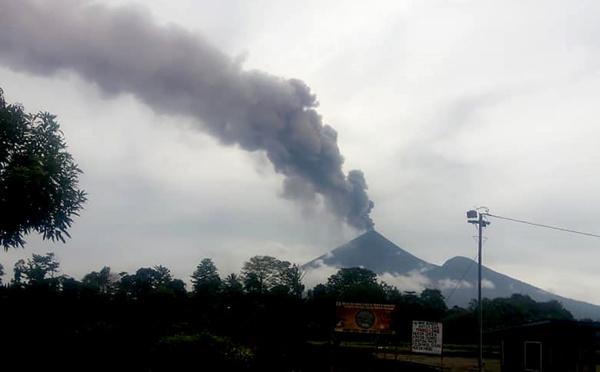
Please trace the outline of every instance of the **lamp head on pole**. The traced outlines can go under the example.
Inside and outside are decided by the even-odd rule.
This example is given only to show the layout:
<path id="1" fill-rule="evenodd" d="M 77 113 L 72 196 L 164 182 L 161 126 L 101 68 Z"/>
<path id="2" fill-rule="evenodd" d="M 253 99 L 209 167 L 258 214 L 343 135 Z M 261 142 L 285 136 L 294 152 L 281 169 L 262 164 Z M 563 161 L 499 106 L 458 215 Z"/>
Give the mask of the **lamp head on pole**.
<path id="1" fill-rule="evenodd" d="M 486 220 L 484 220 L 485 216 L 490 216 L 486 207 L 479 207 L 484 210 L 484 212 L 480 212 L 477 210 L 471 210 L 467 211 L 467 219 L 468 223 L 476 224 L 480 224 L 484 227 L 485 227 L 490 224 L 490 222 Z"/>
<path id="2" fill-rule="evenodd" d="M 467 211 L 467 217 L 468 223 L 474 223 L 474 224 L 478 223 L 479 215 L 477 211 L 475 210 L 471 210 Z"/>

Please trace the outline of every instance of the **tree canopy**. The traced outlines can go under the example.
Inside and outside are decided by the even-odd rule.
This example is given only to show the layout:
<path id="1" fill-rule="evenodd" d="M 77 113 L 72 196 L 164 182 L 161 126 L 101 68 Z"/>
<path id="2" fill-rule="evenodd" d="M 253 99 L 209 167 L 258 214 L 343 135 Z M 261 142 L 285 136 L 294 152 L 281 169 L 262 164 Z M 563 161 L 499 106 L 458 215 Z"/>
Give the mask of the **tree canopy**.
<path id="1" fill-rule="evenodd" d="M 225 370 L 252 371 L 326 370 L 311 361 L 315 358 L 322 358 L 322 366 L 330 367 L 329 347 L 332 329 L 337 322 L 335 308 L 338 301 L 351 302 L 393 304 L 397 310 L 393 316 L 394 339 L 401 343 L 411 343 L 413 320 L 435 321 L 444 323 L 444 343 L 449 344 L 475 344 L 478 336 L 476 303 L 467 308 L 447 308 L 443 295 L 438 289 L 425 289 L 421 292 L 406 291 L 380 281 L 375 273 L 365 268 L 343 268 L 303 296 L 298 296 L 302 291 L 302 271 L 295 265 L 267 256 L 256 256 L 244 264 L 243 275 L 232 273 L 220 279 L 216 265 L 209 259 L 202 259 L 191 276 L 202 291 L 187 292 L 183 281 L 176 278 L 166 266 L 141 267 L 133 273 L 112 273 L 109 267 L 87 273 L 80 281 L 60 272 L 60 265 L 52 253 L 31 255 L 29 259 L 18 260 L 14 266 L 14 279 L 7 285 L 0 285 L 0 309 L 10 309 L 11 318 L 2 330 L 5 342 L 3 350 L 17 360 L 35 359 L 43 370 L 51 358 L 67 350 L 75 357 L 64 360 L 69 365 L 62 370 L 78 370 L 90 360 L 94 360 L 93 370 L 119 369 L 164 371 L 179 370 L 197 364 L 199 356 L 206 365 L 221 365 Z M 509 298 L 483 299 L 484 330 L 543 319 L 574 319 L 558 301 L 538 302 L 527 296 L 516 294 Z M 104 350 L 109 344 L 111 351 L 98 358 L 98 350 Z M 220 288 L 211 286 L 220 282 Z"/>
<path id="2" fill-rule="evenodd" d="M 31 114 L 25 112 L 23 106 L 16 104 L 7 104 L 0 88 L 0 211 L 0 243 L 6 251 L 11 247 L 24 247 L 24 236 L 33 231 L 40 233 L 44 239 L 65 241 L 65 237 L 70 237 L 68 230 L 71 226 L 73 216 L 77 216 L 86 201 L 86 193 L 78 187 L 78 177 L 81 171 L 71 155 L 66 150 L 67 146 L 55 116 L 47 112 Z"/>
<path id="3" fill-rule="evenodd" d="M 60 264 L 54 259 L 54 253 L 47 253 L 44 255 L 33 254 L 31 259 L 17 261 L 14 266 L 13 273 L 14 277 L 13 282 L 16 285 L 21 285 L 36 286 L 47 285 L 56 286 L 58 283 L 57 273 L 58 273 Z"/>
<path id="4" fill-rule="evenodd" d="M 193 291 L 197 294 L 215 294 L 219 292 L 221 285 L 221 280 L 216 266 L 211 258 L 204 258 L 198 265 L 196 269 L 191 276 L 191 281 L 193 285 Z"/>
<path id="5" fill-rule="evenodd" d="M 242 273 L 244 288 L 249 292 L 259 293 L 263 294 L 275 290 L 282 293 L 290 293 L 300 298 L 304 290 L 304 286 L 301 282 L 302 276 L 302 272 L 297 265 L 293 265 L 287 261 L 282 261 L 270 256 L 253 256 L 249 261 L 245 262 L 242 269 Z"/>

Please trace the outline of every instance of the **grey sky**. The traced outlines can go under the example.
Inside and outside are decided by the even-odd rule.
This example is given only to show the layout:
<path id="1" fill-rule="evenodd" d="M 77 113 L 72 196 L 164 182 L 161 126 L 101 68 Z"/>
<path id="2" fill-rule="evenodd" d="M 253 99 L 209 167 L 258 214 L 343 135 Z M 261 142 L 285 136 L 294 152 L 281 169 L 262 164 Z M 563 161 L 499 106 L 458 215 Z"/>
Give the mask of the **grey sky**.
<path id="1" fill-rule="evenodd" d="M 596 103 L 600 87 L 598 60 L 600 3 L 577 1 L 392 1 L 388 2 L 190 1 L 140 1 L 110 0 L 103 4 L 141 8 L 162 25 L 173 24 L 197 35 L 225 55 L 243 63 L 244 71 L 259 70 L 278 77 L 302 79 L 316 95 L 323 121 L 336 129 L 345 171 L 360 169 L 365 172 L 377 230 L 406 250 L 437 265 L 456 255 L 475 257 L 474 228 L 465 222 L 465 210 L 484 204 L 497 214 L 597 233 L 600 178 L 597 174 L 600 107 Z M 282 175 L 276 174 L 264 153 L 243 151 L 235 146 L 222 146 L 214 138 L 193 129 L 198 124 L 192 117 L 158 114 L 130 94 L 108 95 L 76 74 L 65 72 L 47 78 L 1 65 L 0 82 L 9 102 L 21 101 L 29 111 L 46 110 L 57 114 L 72 152 L 85 173 L 81 182 L 91 197 L 85 212 L 74 222 L 73 237 L 66 245 L 49 243 L 30 236 L 26 249 L 11 251 L 0 257 L 5 268 L 33 252 L 55 251 L 65 272 L 77 277 L 108 264 L 118 272 L 161 263 L 185 279 L 203 257 L 213 257 L 223 274 L 239 270 L 243 261 L 256 254 L 268 254 L 302 264 L 358 234 L 323 211 L 322 205 L 300 205 L 282 198 Z M 484 262 L 493 269 L 569 297 L 600 303 L 600 240 L 493 220 L 488 230 Z M 0 0 L 2 7 L 17 0 Z"/>

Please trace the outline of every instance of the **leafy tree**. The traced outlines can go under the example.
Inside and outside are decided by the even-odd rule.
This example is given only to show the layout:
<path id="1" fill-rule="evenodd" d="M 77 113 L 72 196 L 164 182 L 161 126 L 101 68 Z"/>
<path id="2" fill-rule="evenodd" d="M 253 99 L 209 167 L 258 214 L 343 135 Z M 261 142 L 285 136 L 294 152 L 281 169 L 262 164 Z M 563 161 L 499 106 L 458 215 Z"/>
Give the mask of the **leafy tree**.
<path id="1" fill-rule="evenodd" d="M 402 295 L 398 289 L 398 288 L 392 285 L 390 285 L 382 281 L 380 284 L 380 286 L 385 296 L 387 302 L 394 303 L 400 301 Z"/>
<path id="2" fill-rule="evenodd" d="M 420 295 L 421 305 L 423 309 L 422 320 L 428 320 L 437 321 L 441 320 L 447 310 L 447 306 L 444 297 L 439 289 L 424 289 Z"/>
<path id="3" fill-rule="evenodd" d="M 23 106 L 16 104 L 7 104 L 0 88 L 0 212 L 0 243 L 6 251 L 11 247 L 25 247 L 24 235 L 36 230 L 45 239 L 65 241 L 65 236 L 70 237 L 68 231 L 72 222 L 72 216 L 77 216 L 86 201 L 86 193 L 78 188 L 78 176 L 81 172 L 71 155 L 66 151 L 67 147 L 55 116 L 46 112 L 35 114 L 25 113 Z"/>
<path id="4" fill-rule="evenodd" d="M 294 264 L 291 266 L 286 268 L 282 268 L 281 275 L 282 282 L 283 286 L 287 287 L 290 293 L 297 298 L 301 298 L 304 291 L 305 287 L 302 283 L 302 278 L 304 274 L 298 265 Z"/>
<path id="5" fill-rule="evenodd" d="M 184 281 L 180 279 L 172 279 L 163 287 L 161 289 L 162 293 L 167 295 L 174 296 L 178 298 L 183 298 L 187 296 L 186 285 Z"/>
<path id="6" fill-rule="evenodd" d="M 2 285 L 2 278 L 4 275 L 5 274 L 3 265 L 1 263 L 0 265 L 0 285 Z"/>
<path id="7" fill-rule="evenodd" d="M 235 274 L 231 272 L 223 281 L 223 292 L 227 295 L 237 295 L 243 293 L 243 287 L 241 279 Z"/>
<path id="8" fill-rule="evenodd" d="M 431 309 L 441 311 L 442 313 L 447 310 L 447 306 L 444 297 L 439 289 L 424 289 L 420 296 L 424 309 Z"/>
<path id="9" fill-rule="evenodd" d="M 243 274 L 243 287 L 246 293 L 265 293 L 267 290 L 263 282 L 258 274 L 254 272 L 248 272 Z"/>
<path id="10" fill-rule="evenodd" d="M 110 267 L 105 266 L 98 272 L 93 271 L 85 275 L 82 280 L 82 284 L 87 288 L 95 292 L 105 295 L 112 295 L 115 280 L 114 276 L 112 276 L 110 271 Z"/>
<path id="11" fill-rule="evenodd" d="M 496 298 L 492 300 L 486 298 L 482 300 L 482 306 L 484 314 L 484 327 L 488 328 L 503 325 L 515 325 L 543 319 L 562 319 L 573 320 L 572 314 L 567 310 L 563 306 L 560 302 L 553 300 L 546 302 L 536 302 L 527 295 L 519 294 L 514 294 L 508 298 Z M 473 311 L 477 311 L 477 302 L 473 301 L 468 308 Z"/>
<path id="12" fill-rule="evenodd" d="M 204 258 L 198 265 L 196 269 L 191 276 L 191 281 L 193 285 L 193 292 L 198 295 L 202 295 L 217 294 L 221 288 L 221 280 L 217 269 L 211 258 Z"/>
<path id="13" fill-rule="evenodd" d="M 374 302 L 381 302 L 385 301 L 386 295 L 384 289 L 377 282 L 377 275 L 373 271 L 363 268 L 356 267 L 352 268 L 342 268 L 335 274 L 329 277 L 326 285 L 328 292 L 335 296 L 336 298 L 347 301 Z"/>
<path id="14" fill-rule="evenodd" d="M 146 297 L 157 288 L 158 280 L 158 273 L 152 268 L 139 268 L 134 275 L 123 272 L 119 274 L 121 276 L 119 284 L 118 283 L 119 292 L 129 298 L 136 299 L 140 299 Z"/>
<path id="15" fill-rule="evenodd" d="M 67 298 L 73 300 L 78 300 L 80 297 L 80 295 L 83 291 L 84 285 L 79 281 L 66 275 L 60 276 L 61 291 L 63 298 Z"/>
<path id="16" fill-rule="evenodd" d="M 308 292 L 308 297 L 309 301 L 319 301 L 324 299 L 328 299 L 330 294 L 329 293 L 327 286 L 321 283 L 316 285 L 313 289 L 309 289 Z"/>
<path id="17" fill-rule="evenodd" d="M 249 292 L 260 293 L 265 293 L 277 286 L 286 284 L 283 279 L 283 271 L 289 267 L 290 263 L 286 261 L 282 261 L 270 256 L 255 256 L 250 258 L 250 260 L 244 263 L 242 270 L 242 275 L 245 289 Z"/>
<path id="18" fill-rule="evenodd" d="M 157 295 L 180 296 L 185 294 L 185 283 L 178 279 L 173 279 L 169 269 L 163 266 L 159 265 L 152 268 L 141 268 L 137 270 L 135 274 L 131 275 L 124 272 L 120 274 L 121 278 L 118 286 L 120 294 L 133 299 L 145 299 L 152 295 Z"/>
<path id="19" fill-rule="evenodd" d="M 253 256 L 249 261 L 245 262 L 242 271 L 242 276 L 244 288 L 248 293 L 267 293 L 273 291 L 279 294 L 291 295 L 300 298 L 304 290 L 304 286 L 302 282 L 303 273 L 300 267 L 287 261 L 282 261 L 270 256 Z"/>
<path id="20" fill-rule="evenodd" d="M 352 268 L 342 268 L 335 274 L 329 277 L 327 281 L 327 286 L 331 292 L 340 292 L 349 287 L 357 285 L 368 285 L 377 284 L 377 275 L 373 271 L 359 267 L 354 267 Z"/>
<path id="21" fill-rule="evenodd" d="M 54 253 L 47 253 L 44 255 L 32 254 L 32 258 L 25 261 L 21 259 L 15 263 L 13 273 L 14 271 L 14 276 L 13 283 L 18 286 L 22 285 L 31 286 L 38 286 L 43 285 L 58 286 L 58 279 L 57 275 L 60 264 L 54 260 Z"/>
<path id="22" fill-rule="evenodd" d="M 157 282 L 156 287 L 159 291 L 165 292 L 169 292 L 172 288 L 172 284 L 175 279 L 173 277 L 169 269 L 162 265 L 158 265 L 153 268 L 156 274 L 155 277 Z"/>

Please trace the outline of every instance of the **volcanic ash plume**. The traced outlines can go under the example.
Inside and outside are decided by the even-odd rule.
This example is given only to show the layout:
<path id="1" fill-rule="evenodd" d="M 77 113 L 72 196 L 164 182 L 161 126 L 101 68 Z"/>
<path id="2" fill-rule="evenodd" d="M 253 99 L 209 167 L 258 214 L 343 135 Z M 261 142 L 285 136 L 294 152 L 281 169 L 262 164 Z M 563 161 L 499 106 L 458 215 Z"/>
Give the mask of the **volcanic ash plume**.
<path id="1" fill-rule="evenodd" d="M 129 7 L 115 9 L 84 0 L 0 0 L 0 62 L 15 70 L 47 76 L 62 71 L 73 72 L 97 86 L 108 95 L 131 93 L 159 113 L 190 115 L 198 119 L 200 129 L 216 137 L 224 144 L 235 144 L 248 151 L 264 150 L 276 171 L 285 176 L 283 196 L 299 202 L 321 195 L 329 211 L 358 230 L 373 229 L 373 223 L 369 215 L 373 205 L 366 193 L 367 186 L 362 171 L 352 171 L 346 176 L 342 170 L 343 159 L 337 145 L 337 131 L 323 123 L 315 108 L 318 104 L 310 89 L 300 80 L 279 78 L 262 72 L 242 70 L 241 66 L 199 37 L 176 27 L 158 27 L 146 13 Z"/>

